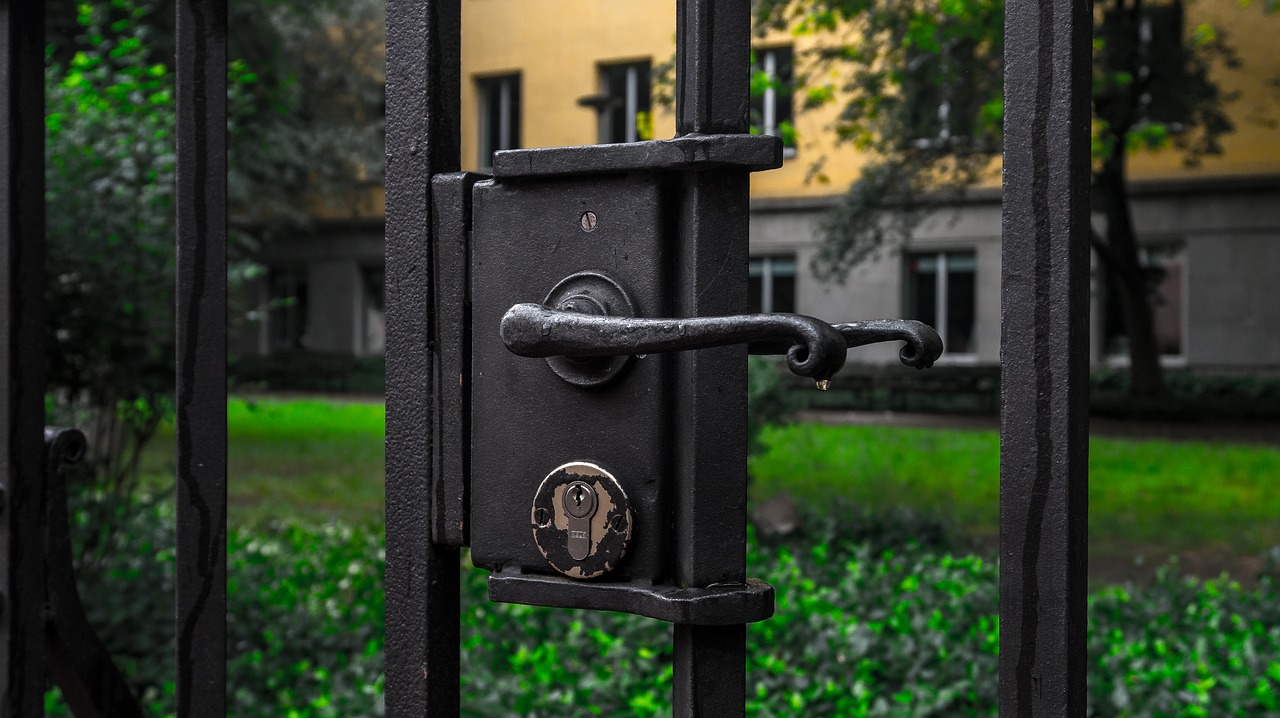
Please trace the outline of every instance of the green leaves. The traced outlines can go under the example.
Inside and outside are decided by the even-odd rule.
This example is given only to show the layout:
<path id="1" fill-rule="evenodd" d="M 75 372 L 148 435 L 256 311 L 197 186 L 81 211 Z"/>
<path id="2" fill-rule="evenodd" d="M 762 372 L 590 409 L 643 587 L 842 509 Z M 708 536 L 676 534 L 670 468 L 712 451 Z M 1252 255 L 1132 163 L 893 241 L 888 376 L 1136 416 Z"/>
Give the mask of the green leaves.
<path id="1" fill-rule="evenodd" d="M 777 615 L 749 628 L 748 713 L 753 716 L 995 716 L 998 628 L 997 566 L 978 557 L 949 555 L 903 536 L 902 527 L 926 535 L 929 529 L 896 516 L 873 517 L 829 507 L 830 515 L 809 517 L 807 536 L 782 544 L 749 543 L 749 572 L 773 584 L 777 593 Z M 229 679 L 234 715 L 245 718 L 382 716 L 383 625 L 381 527 L 276 525 L 260 532 L 233 531 L 228 540 Z M 1258 716 L 1277 709 L 1280 693 L 1280 584 L 1267 577 L 1249 590 L 1225 579 L 1204 582 L 1182 576 L 1171 566 L 1148 587 L 1107 588 L 1092 595 L 1089 610 L 1090 715 L 1099 717 L 1170 716 Z M 485 573 L 462 566 L 463 700 L 467 716 L 670 716 L 671 626 L 635 616 L 488 603 Z M 171 715 L 173 515 L 167 503 L 113 504 L 123 522 L 118 545 L 81 569 L 81 591 L 92 620 L 155 716 Z M 88 497 L 73 514 L 81 536 L 100 512 L 102 497 Z"/>
<path id="2" fill-rule="evenodd" d="M 46 301 L 51 318 L 45 344 L 50 386 L 66 403 L 58 407 L 64 414 L 71 404 L 89 407 L 90 417 L 63 417 L 96 422 L 96 432 L 124 431 L 122 442 L 94 441 L 92 463 L 107 484 L 124 485 L 131 476 L 132 458 L 162 417 L 172 382 L 172 233 L 175 160 L 171 140 L 175 118 L 171 74 L 167 66 L 151 58 L 136 7 L 128 1 L 114 0 L 111 6 L 124 13 L 108 14 L 105 4 L 81 4 L 76 13 L 84 34 L 63 65 L 51 49 L 46 70 L 48 157 L 46 173 L 47 228 Z"/>

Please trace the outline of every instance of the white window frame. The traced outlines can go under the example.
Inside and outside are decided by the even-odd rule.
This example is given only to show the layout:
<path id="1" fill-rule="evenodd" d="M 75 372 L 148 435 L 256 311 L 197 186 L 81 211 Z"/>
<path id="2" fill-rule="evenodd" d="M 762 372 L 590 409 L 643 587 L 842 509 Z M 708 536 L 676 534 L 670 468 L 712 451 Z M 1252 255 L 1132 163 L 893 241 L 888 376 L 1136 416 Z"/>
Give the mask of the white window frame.
<path id="1" fill-rule="evenodd" d="M 931 257 L 936 261 L 935 284 L 935 324 L 934 328 L 945 343 L 949 327 L 949 309 L 948 305 L 949 273 L 948 254 L 968 254 L 973 256 L 975 293 L 974 324 L 969 350 L 964 352 L 951 351 L 948 347 L 937 363 L 973 363 L 978 359 L 977 336 L 977 291 L 979 286 L 977 279 L 977 251 L 967 248 L 954 248 L 956 249 L 920 250 L 910 251 L 909 255 L 917 259 Z M 909 269 L 905 274 L 910 275 Z M 912 281 L 908 275 L 907 280 Z"/>
<path id="2" fill-rule="evenodd" d="M 603 63 L 598 66 L 599 71 L 601 94 L 606 97 L 613 97 L 613 88 L 609 87 L 608 70 L 615 68 L 625 68 L 625 88 L 623 92 L 624 106 L 619 108 L 609 108 L 600 113 L 598 134 L 602 142 L 607 139 L 608 143 L 636 142 L 640 140 L 637 118 L 640 104 L 640 74 L 650 72 L 651 61 L 644 59 Z M 611 128 L 612 112 L 624 112 L 624 135 L 621 139 L 608 137 Z M 650 97 L 650 108 L 653 102 Z"/>
<path id="3" fill-rule="evenodd" d="M 761 133 L 781 137 L 778 127 L 777 114 L 778 96 L 777 89 L 771 85 L 765 90 L 762 101 Z M 762 69 L 771 80 L 777 80 L 777 52 L 784 50 L 791 50 L 794 58 L 794 51 L 790 46 L 761 48 L 757 49 L 756 53 Z M 783 154 L 785 158 L 793 157 L 796 153 L 795 146 L 784 146 Z"/>
<path id="4" fill-rule="evenodd" d="M 774 267 L 775 262 L 786 262 L 792 264 L 792 272 L 789 276 L 796 280 L 798 291 L 798 268 L 795 255 L 763 255 L 750 257 L 750 262 L 760 262 L 761 292 L 761 313 L 774 313 L 774 278 L 776 273 Z M 749 263 L 749 276 L 755 276 L 751 268 Z"/>

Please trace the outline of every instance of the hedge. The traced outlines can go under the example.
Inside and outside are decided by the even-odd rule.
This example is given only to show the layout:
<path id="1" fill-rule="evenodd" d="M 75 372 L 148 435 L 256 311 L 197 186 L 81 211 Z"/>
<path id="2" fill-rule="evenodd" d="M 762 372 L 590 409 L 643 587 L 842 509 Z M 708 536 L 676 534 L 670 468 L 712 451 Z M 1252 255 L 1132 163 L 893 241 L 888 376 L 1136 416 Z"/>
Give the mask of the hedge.
<path id="1" fill-rule="evenodd" d="M 997 567 L 977 556 L 948 554 L 945 536 L 913 517 L 861 515 L 853 521 L 811 520 L 808 536 L 771 545 L 751 538 L 750 572 L 776 586 L 777 615 L 749 630 L 748 711 L 753 716 L 995 716 L 998 633 Z M 261 535 L 236 530 L 229 535 L 229 695 L 235 716 L 382 716 L 382 575 L 384 560 L 380 528 L 331 525 L 320 527 L 281 525 Z M 1092 594 L 1089 607 L 1090 716 L 1280 716 L 1280 583 L 1265 575 L 1252 590 L 1225 579 L 1199 582 L 1168 566 L 1151 586 L 1106 588 Z M 670 626 L 630 616 L 487 603 L 484 572 L 463 568 L 463 693 L 467 716 L 669 716 Z M 82 589 L 93 620 L 156 716 L 171 711 L 172 510 L 165 502 L 133 507 L 113 549 L 83 568 Z"/>

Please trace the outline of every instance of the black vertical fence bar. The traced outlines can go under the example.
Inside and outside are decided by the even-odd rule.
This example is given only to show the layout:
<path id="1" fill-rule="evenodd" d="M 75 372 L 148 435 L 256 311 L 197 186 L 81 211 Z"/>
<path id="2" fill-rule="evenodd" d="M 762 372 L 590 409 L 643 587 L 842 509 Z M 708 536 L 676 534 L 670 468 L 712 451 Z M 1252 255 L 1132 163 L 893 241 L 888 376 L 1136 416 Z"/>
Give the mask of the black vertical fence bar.
<path id="1" fill-rule="evenodd" d="M 432 246 L 431 175 L 459 169 L 461 0 L 386 0 L 386 309 L 387 313 L 386 382 L 386 447 L 385 690 L 387 715 L 393 718 L 458 715 L 460 690 L 459 641 L 459 550 L 434 541 L 430 488 L 433 462 L 432 443 L 436 407 L 433 392 Z"/>
<path id="2" fill-rule="evenodd" d="M 226 716 L 226 254 L 227 0 L 179 0 L 176 7 L 177 85 L 177 380 L 176 384 L 177 498 L 176 700 L 178 718 Z"/>
<path id="3" fill-rule="evenodd" d="M 1011 0 L 1006 4 L 1002 310 L 1002 386 L 1000 524 L 1000 716 L 1041 718 L 1086 715 L 1087 444 L 1091 34 L 1091 12 L 1088 0 Z"/>
<path id="4" fill-rule="evenodd" d="M 44 410 L 43 302 L 44 256 L 44 156 L 43 3 L 30 0 L 0 0 L 0 223 L 0 400 L 5 408 L 0 418 L 3 455 L 0 459 L 0 647 L 0 717 L 14 718 L 43 715 L 46 660 L 43 639 L 43 536 L 44 486 L 42 461 Z"/>
<path id="5" fill-rule="evenodd" d="M 746 431 L 746 347 L 736 346 L 680 353 L 676 358 L 683 411 L 676 431 L 678 454 L 675 463 L 676 580 L 681 585 L 698 586 L 745 582 L 746 458 L 742 438 Z M 674 301 L 676 316 L 745 314 L 747 301 L 749 175 L 741 171 L 710 171 L 686 175 Z M 677 133 L 747 133 L 749 70 L 750 3 L 746 0 L 677 0 Z M 674 628 L 673 708 L 675 716 L 731 718 L 745 714 L 746 625 L 696 626 L 677 624 Z"/>

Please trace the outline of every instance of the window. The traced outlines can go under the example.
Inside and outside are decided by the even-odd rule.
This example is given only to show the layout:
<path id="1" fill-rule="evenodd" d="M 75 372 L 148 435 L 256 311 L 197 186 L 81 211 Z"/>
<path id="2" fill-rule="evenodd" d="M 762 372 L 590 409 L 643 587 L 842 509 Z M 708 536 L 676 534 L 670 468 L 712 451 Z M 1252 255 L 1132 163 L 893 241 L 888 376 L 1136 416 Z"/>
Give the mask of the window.
<path id="1" fill-rule="evenodd" d="M 751 83 L 751 127 L 760 133 L 782 137 L 787 155 L 794 154 L 795 139 L 792 85 L 793 81 L 793 52 L 789 46 L 754 50 Z"/>
<path id="2" fill-rule="evenodd" d="M 383 265 L 368 265 L 360 268 L 362 292 L 361 345 L 361 354 L 368 355 L 382 354 L 385 349 L 385 273 Z"/>
<path id="3" fill-rule="evenodd" d="M 906 258 L 906 314 L 908 318 L 918 320 L 935 328 L 943 339 L 946 350 L 951 355 L 973 353 L 975 349 L 973 336 L 975 320 L 975 255 L 971 252 L 910 253 Z"/>
<path id="4" fill-rule="evenodd" d="M 1183 291 L 1185 280 L 1185 254 L 1181 245 L 1157 245 L 1140 248 L 1140 260 L 1151 278 L 1153 320 L 1159 353 L 1164 356 L 1181 356 L 1183 352 Z M 1118 281 L 1104 266 L 1105 284 L 1104 307 L 1104 349 L 1107 356 L 1128 356 L 1128 338 Z"/>
<path id="5" fill-rule="evenodd" d="M 794 313 L 796 309 L 796 261 L 794 255 L 751 258 L 749 262 L 748 311 L 752 313 L 769 313 L 773 312 Z"/>
<path id="6" fill-rule="evenodd" d="M 1143 15 L 1139 29 L 1140 53 L 1139 81 L 1147 83 L 1148 90 L 1139 97 L 1142 114 L 1147 121 L 1169 123 L 1173 132 L 1181 128 L 1181 124 L 1190 122 L 1195 111 L 1195 93 L 1183 90 L 1188 80 L 1186 69 L 1187 60 L 1183 44 L 1183 5 L 1180 1 L 1164 4 L 1147 3 L 1141 6 Z"/>
<path id="7" fill-rule="evenodd" d="M 495 151 L 520 148 L 521 107 L 521 79 L 519 74 L 477 78 L 479 127 L 478 148 L 478 165 L 480 169 L 486 171 L 492 168 L 492 156 Z"/>
<path id="8" fill-rule="evenodd" d="M 984 103 L 1001 96 L 1002 72 L 998 55 L 993 58 L 989 49 L 973 38 L 958 36 L 949 26 L 938 29 L 935 47 L 924 47 L 914 42 L 907 45 L 904 54 L 902 123 L 906 145 L 920 149 L 937 148 L 954 150 L 973 149 L 982 152 L 996 152 L 997 141 L 983 119 Z"/>
<path id="9" fill-rule="evenodd" d="M 271 351 L 288 351 L 304 349 L 307 315 L 307 303 L 308 288 L 305 268 L 291 268 L 287 269 L 272 269 L 269 274 L 268 285 L 268 325 L 269 347 Z"/>
<path id="10" fill-rule="evenodd" d="M 632 142 L 652 138 L 650 62 L 639 62 L 601 66 L 602 94 L 600 106 L 600 143 Z"/>

